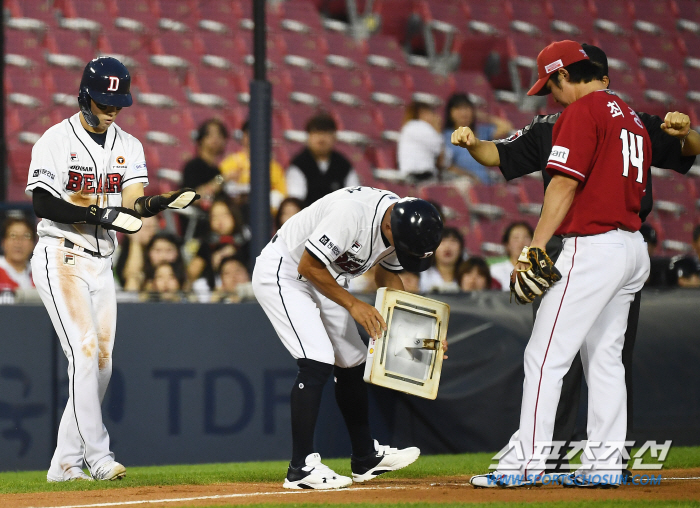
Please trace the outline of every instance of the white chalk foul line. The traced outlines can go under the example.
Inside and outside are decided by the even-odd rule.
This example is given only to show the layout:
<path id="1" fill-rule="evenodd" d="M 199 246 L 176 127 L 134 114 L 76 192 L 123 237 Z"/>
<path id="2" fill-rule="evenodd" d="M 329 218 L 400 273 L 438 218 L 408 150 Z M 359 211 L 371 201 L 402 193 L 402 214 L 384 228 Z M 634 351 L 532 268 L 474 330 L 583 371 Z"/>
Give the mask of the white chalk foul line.
<path id="1" fill-rule="evenodd" d="M 183 498 L 171 498 L 152 500 L 140 500 L 74 505 L 64 505 L 49 507 L 28 507 L 31 508 L 94 508 L 124 506 L 144 504 L 169 503 L 197 501 L 202 500 L 209 500 L 263 496 L 304 494 L 315 493 L 336 492 L 340 491 L 345 492 L 375 490 L 403 490 L 410 487 L 391 486 L 387 487 L 359 487 L 348 489 L 306 490 L 291 490 L 275 492 L 259 492 L 202 496 Z"/>

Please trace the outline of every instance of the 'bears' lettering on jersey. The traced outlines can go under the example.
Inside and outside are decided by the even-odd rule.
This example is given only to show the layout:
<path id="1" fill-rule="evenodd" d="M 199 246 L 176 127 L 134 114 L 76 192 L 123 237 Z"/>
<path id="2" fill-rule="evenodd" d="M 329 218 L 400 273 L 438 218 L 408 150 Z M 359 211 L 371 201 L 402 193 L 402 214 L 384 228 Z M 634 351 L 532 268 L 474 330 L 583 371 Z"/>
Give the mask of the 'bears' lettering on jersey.
<path id="1" fill-rule="evenodd" d="M 344 273 L 356 274 L 361 271 L 362 268 L 366 261 L 366 260 L 358 258 L 349 252 L 345 252 L 332 263 L 341 268 Z"/>
<path id="2" fill-rule="evenodd" d="M 68 177 L 68 181 L 66 185 L 66 190 L 72 192 L 78 192 L 82 189 L 84 193 L 94 194 L 103 192 L 103 182 L 101 176 L 95 185 L 95 174 L 83 174 L 69 170 Z M 110 173 L 106 174 L 107 184 L 105 192 L 111 194 L 121 193 L 121 187 L 122 175 L 118 173 Z"/>

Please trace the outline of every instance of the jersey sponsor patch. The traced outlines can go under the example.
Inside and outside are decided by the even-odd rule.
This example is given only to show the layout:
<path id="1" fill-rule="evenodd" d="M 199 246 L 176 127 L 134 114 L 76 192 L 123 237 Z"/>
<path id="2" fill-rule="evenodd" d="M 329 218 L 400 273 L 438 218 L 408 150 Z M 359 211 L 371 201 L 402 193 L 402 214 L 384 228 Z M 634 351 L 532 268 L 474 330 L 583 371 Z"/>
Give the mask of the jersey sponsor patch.
<path id="1" fill-rule="evenodd" d="M 78 152 L 70 152 L 70 161 L 73 162 L 78 162 L 79 160 L 77 153 Z"/>
<path id="2" fill-rule="evenodd" d="M 320 243 L 325 246 L 326 245 L 328 244 L 329 240 L 329 238 L 325 235 L 324 235 L 320 238 L 319 243 Z"/>
<path id="3" fill-rule="evenodd" d="M 146 162 L 144 161 L 140 162 L 139 162 L 134 165 L 134 169 L 137 171 L 146 171 L 147 169 Z"/>
<path id="4" fill-rule="evenodd" d="M 123 156 L 119 156 L 116 158 L 116 162 L 120 165 L 124 165 L 126 162 L 125 158 Z"/>
<path id="5" fill-rule="evenodd" d="M 55 174 L 50 171 L 46 169 L 35 169 L 33 173 L 33 178 L 38 178 L 42 175 L 47 177 L 51 180 L 55 180 Z"/>
<path id="6" fill-rule="evenodd" d="M 549 161 L 553 161 L 562 163 L 566 163 L 568 159 L 569 153 L 569 149 L 565 147 L 554 145 L 549 157 Z"/>
<path id="7" fill-rule="evenodd" d="M 361 248 L 361 244 L 357 241 L 355 241 L 351 247 L 351 251 L 355 253 L 359 252 L 359 251 Z"/>
<path id="8" fill-rule="evenodd" d="M 71 266 L 75 265 L 75 258 L 74 254 L 68 253 L 64 253 L 64 265 L 71 265 Z"/>

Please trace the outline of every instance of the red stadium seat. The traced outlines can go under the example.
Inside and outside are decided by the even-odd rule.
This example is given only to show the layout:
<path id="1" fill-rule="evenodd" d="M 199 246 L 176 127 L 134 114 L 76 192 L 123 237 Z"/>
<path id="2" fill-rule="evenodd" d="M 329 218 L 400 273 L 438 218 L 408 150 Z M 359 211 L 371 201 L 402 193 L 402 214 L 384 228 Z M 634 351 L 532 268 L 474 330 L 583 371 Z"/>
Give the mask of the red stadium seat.
<path id="1" fill-rule="evenodd" d="M 456 86 L 454 77 L 452 75 L 446 76 L 431 73 L 428 69 L 420 67 L 410 67 L 406 69 L 413 81 L 413 93 L 425 93 L 434 95 L 445 102 L 449 96 L 455 91 Z"/>
<path id="2" fill-rule="evenodd" d="M 367 62 L 373 65 L 384 67 L 404 68 L 405 64 L 406 58 L 396 39 L 387 36 L 380 35 L 369 38 L 368 42 L 368 53 Z"/>
<path id="3" fill-rule="evenodd" d="M 675 0 L 675 5 L 677 8 L 678 25 L 679 29 L 697 32 L 700 28 L 700 4 L 695 0 Z"/>
<path id="4" fill-rule="evenodd" d="M 153 39 L 152 47 L 154 54 L 174 56 L 183 60 L 190 65 L 192 65 L 199 61 L 204 50 L 203 43 L 194 33 L 188 32 L 184 33 L 172 31 L 162 31 L 156 39 Z"/>
<path id="5" fill-rule="evenodd" d="M 275 112 L 275 117 L 284 130 L 295 130 L 304 131 L 307 123 L 309 119 L 320 111 L 320 109 L 312 105 L 290 102 L 288 102 Z"/>
<path id="6" fill-rule="evenodd" d="M 281 26 L 288 30 L 309 32 L 320 34 L 323 30 L 321 19 L 317 10 L 313 3 L 305 0 L 294 0 L 285 2 L 281 4 Z"/>
<path id="7" fill-rule="evenodd" d="M 653 186 L 654 207 L 658 214 L 671 215 L 687 215 L 691 216 L 695 215 L 697 194 L 695 184 L 692 179 L 671 173 L 670 172 L 668 177 L 654 177 L 652 181 Z M 673 208 L 673 204 L 677 205 L 681 207 L 676 212 Z"/>
<path id="8" fill-rule="evenodd" d="M 27 57 L 33 61 L 36 65 L 42 65 L 45 60 L 45 56 L 46 50 L 43 44 L 42 38 L 33 33 L 29 32 L 11 29 L 5 29 L 5 50 L 6 54 L 15 54 Z"/>
<path id="9" fill-rule="evenodd" d="M 74 17 L 88 19 L 95 21 L 101 24 L 104 29 L 113 26 L 114 20 L 118 13 L 118 10 L 114 1 L 110 0 L 62 0 L 64 5 L 63 12 L 64 16 L 69 17 Z"/>
<path id="10" fill-rule="evenodd" d="M 284 32 L 279 35 L 280 41 L 279 43 L 284 45 L 284 54 L 291 56 L 300 57 L 306 60 L 311 64 L 316 65 L 324 65 L 327 52 L 327 45 L 324 37 L 300 32 Z M 288 63 L 293 63 L 287 60 Z"/>
<path id="11" fill-rule="evenodd" d="M 530 33 L 533 29 L 542 33 L 548 33 L 550 30 L 550 21 L 552 13 L 547 0 L 519 0 L 511 3 L 512 13 L 511 30 L 515 30 Z"/>
<path id="12" fill-rule="evenodd" d="M 332 90 L 332 84 L 330 78 L 322 71 L 309 71 L 296 67 L 288 66 L 287 70 L 291 78 L 291 91 L 310 95 L 315 97 L 322 103 L 329 103 Z"/>
<path id="13" fill-rule="evenodd" d="M 18 98 L 14 101 L 9 101 L 20 105 L 32 108 L 48 108 L 52 104 L 52 100 L 50 92 L 50 82 L 45 74 L 41 72 L 35 72 L 13 67 L 7 67 L 5 70 L 5 93 L 14 94 L 22 94 L 40 101 L 40 105 L 38 104 L 33 105 L 26 104 Z"/>
<path id="14" fill-rule="evenodd" d="M 465 28 L 469 13 L 469 8 L 466 0 L 425 0 L 425 7 L 431 19 L 450 24 L 461 30 Z"/>
<path id="15" fill-rule="evenodd" d="M 342 57 L 352 62 L 357 66 L 364 66 L 364 62 L 367 54 L 367 44 L 363 41 L 357 41 L 351 37 L 337 32 L 327 32 L 326 38 L 328 49 L 328 55 L 329 63 L 336 65 L 347 65 L 343 59 L 333 59 L 333 57 Z"/>
<path id="16" fill-rule="evenodd" d="M 158 0 L 151 0 L 157 14 L 160 18 L 158 22 L 161 29 L 167 30 L 172 29 L 170 21 L 174 21 L 184 24 L 190 29 L 194 29 L 199 19 L 199 13 L 197 9 L 197 1 L 189 0 L 163 0 L 159 2 Z"/>
<path id="17" fill-rule="evenodd" d="M 553 32 L 557 32 L 574 37 L 579 37 L 575 40 L 591 41 L 594 28 L 594 18 L 590 0 L 568 0 L 564 2 L 558 1 L 550 2 L 553 19 L 551 26 Z"/>
<path id="18" fill-rule="evenodd" d="M 66 69 L 58 67 L 54 67 L 50 69 L 49 78 L 51 81 L 51 85 L 50 89 L 52 93 L 62 93 L 71 96 L 76 96 L 79 89 L 82 76 L 82 70 L 78 69 Z"/>
<path id="19" fill-rule="evenodd" d="M 626 63 L 626 65 L 632 68 L 636 68 L 638 64 L 639 52 L 639 44 L 636 39 L 628 36 L 618 35 L 607 32 L 597 32 L 594 44 L 604 51 L 609 59 L 612 58 Z M 614 78 L 617 79 L 617 74 Z"/>
<path id="20" fill-rule="evenodd" d="M 151 65 L 145 68 L 140 71 L 138 83 L 141 92 L 160 94 L 171 97 L 181 106 L 185 105 L 187 102 L 184 86 L 184 82 L 179 73 L 168 69 Z"/>
<path id="21" fill-rule="evenodd" d="M 645 81 L 645 95 L 647 100 L 669 104 L 677 104 L 685 102 L 687 87 L 687 81 L 685 75 L 681 72 L 670 70 L 663 72 L 644 69 L 641 71 Z"/>
<path id="22" fill-rule="evenodd" d="M 410 17 L 416 11 L 416 2 L 413 0 L 376 0 L 373 9 L 374 13 L 378 15 L 380 20 L 380 30 L 383 35 L 391 37 L 400 42 L 406 42 L 407 31 Z"/>
<path id="23" fill-rule="evenodd" d="M 371 99 L 372 83 L 370 76 L 366 71 L 358 70 L 352 70 L 334 67 L 330 67 L 325 71 L 332 81 L 332 87 L 333 91 L 332 98 L 334 101 L 348 103 L 352 104 L 356 99 L 358 105 L 369 103 Z"/>
<path id="24" fill-rule="evenodd" d="M 469 197 L 472 211 L 476 214 L 488 217 L 501 217 L 504 213 L 507 216 L 517 216 L 520 212 L 517 205 L 520 200 L 520 188 L 515 184 L 486 185 L 478 184 L 473 186 L 469 190 Z M 501 209 L 501 215 L 496 208 Z"/>
<path id="25" fill-rule="evenodd" d="M 335 104 L 332 109 L 339 124 L 339 130 L 353 132 L 369 138 L 378 141 L 381 135 L 382 126 L 380 116 L 376 114 L 373 108 L 358 108 L 341 104 Z"/>
<path id="26" fill-rule="evenodd" d="M 188 74 L 187 81 L 190 91 L 196 93 L 211 94 L 222 98 L 227 102 L 229 106 L 233 106 L 239 102 L 238 93 L 248 92 L 248 86 L 241 74 L 231 70 L 214 68 L 201 65 L 194 69 Z"/>
<path id="27" fill-rule="evenodd" d="M 369 70 L 373 84 L 373 92 L 387 94 L 394 96 L 406 103 L 410 102 L 412 93 L 411 82 L 405 72 L 377 67 L 371 67 Z"/>
<path id="28" fill-rule="evenodd" d="M 496 107 L 499 115 L 509 120 L 514 127 L 520 128 L 530 124 L 533 117 L 538 112 L 528 111 L 521 111 L 517 105 L 509 103 L 498 103 Z"/>
<path id="29" fill-rule="evenodd" d="M 634 0 L 635 20 L 634 25 L 638 32 L 642 32 L 672 35 L 676 33 L 676 21 L 675 2 L 672 0 Z"/>
<path id="30" fill-rule="evenodd" d="M 684 214 L 680 217 L 666 216 L 659 215 L 660 228 L 663 233 L 662 236 L 663 240 L 662 245 L 665 250 L 679 252 L 689 251 L 691 247 L 693 229 L 695 226 L 695 214 Z"/>
<path id="31" fill-rule="evenodd" d="M 198 8 L 200 20 L 207 20 L 221 23 L 227 27 L 231 32 L 235 32 L 239 25 L 242 14 L 242 10 L 238 1 L 213 1 L 209 0 L 200 2 Z"/>
<path id="32" fill-rule="evenodd" d="M 494 102 L 493 90 L 485 75 L 481 72 L 475 71 L 458 71 L 453 74 L 455 81 L 457 91 L 467 93 L 476 106 L 481 107 L 487 107 Z"/>
<path id="33" fill-rule="evenodd" d="M 292 79 L 288 71 L 283 68 L 278 67 L 270 70 L 267 74 L 267 78 L 272 86 L 273 100 L 282 104 L 286 104 L 290 99 L 290 94 L 292 91 Z"/>
<path id="34" fill-rule="evenodd" d="M 246 42 L 240 32 L 222 34 L 203 31 L 199 31 L 198 37 L 202 44 L 202 51 L 204 55 L 215 56 L 237 65 L 244 63 L 244 58 L 248 53 Z"/>
<path id="35" fill-rule="evenodd" d="M 404 120 L 405 111 L 404 107 L 396 106 L 392 106 L 387 104 L 375 103 L 373 106 L 382 117 L 384 129 L 382 136 L 386 139 L 392 139 L 396 141 Z"/>
<path id="36" fill-rule="evenodd" d="M 90 37 L 75 31 L 59 29 L 55 29 L 47 37 L 47 48 L 50 54 L 70 55 L 76 58 L 81 62 L 83 67 L 91 60 L 97 56 L 97 49 Z"/>
<path id="37" fill-rule="evenodd" d="M 494 35 L 499 32 L 504 33 L 509 31 L 509 25 L 512 18 L 512 7 L 509 1 L 501 0 L 494 0 L 486 2 L 476 0 L 469 2 L 469 26 L 474 32 Z"/>
<path id="38" fill-rule="evenodd" d="M 627 32 L 631 31 L 633 27 L 634 13 L 634 8 L 632 4 L 629 0 L 598 0 L 595 2 L 596 12 L 596 25 L 599 29 L 603 29 L 609 31 L 616 31 L 623 30 Z"/>
<path id="39" fill-rule="evenodd" d="M 41 1 L 26 1 L 18 0 L 16 4 L 20 8 L 12 11 L 16 12 L 19 11 L 21 17 L 41 20 L 51 26 L 55 26 L 56 22 L 56 18 L 60 15 L 59 2 L 54 2 L 53 0 Z M 13 2 L 4 2 L 7 3 L 15 3 Z"/>
<path id="40" fill-rule="evenodd" d="M 154 32 L 157 28 L 158 16 L 151 2 L 136 2 L 129 0 L 119 0 L 117 3 L 119 18 L 114 22 L 119 26 L 125 28 L 129 28 L 140 25 L 148 32 Z M 123 21 L 129 21 L 130 25 L 125 25 Z"/>
<path id="41" fill-rule="evenodd" d="M 670 70 L 678 70 L 682 68 L 684 61 L 684 56 L 682 52 L 682 42 L 678 40 L 675 36 L 664 35 L 658 36 L 646 33 L 639 33 L 637 38 L 642 57 L 640 63 L 642 66 L 666 72 Z"/>
<path id="42" fill-rule="evenodd" d="M 443 209 L 443 213 L 446 217 L 446 221 L 450 226 L 467 224 L 470 220 L 470 211 L 466 199 L 453 185 L 445 184 L 428 184 L 421 187 L 419 191 L 419 197 L 426 200 L 440 204 Z"/>

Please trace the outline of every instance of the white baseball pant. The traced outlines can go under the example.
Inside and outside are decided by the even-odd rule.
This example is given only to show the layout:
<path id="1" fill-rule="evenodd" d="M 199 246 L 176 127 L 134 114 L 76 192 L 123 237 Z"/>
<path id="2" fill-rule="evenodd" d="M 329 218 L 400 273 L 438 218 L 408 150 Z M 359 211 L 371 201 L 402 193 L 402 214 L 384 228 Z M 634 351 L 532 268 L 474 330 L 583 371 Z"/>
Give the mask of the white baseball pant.
<path id="1" fill-rule="evenodd" d="M 64 471 L 72 467 L 83 467 L 83 460 L 91 471 L 114 456 L 110 449 L 109 437 L 102 419 L 101 406 L 112 372 L 112 352 L 116 328 L 116 297 L 111 258 L 95 257 L 75 249 L 64 248 L 62 239 L 40 238 L 31 260 L 34 283 L 48 312 L 68 361 L 69 397 L 58 430 L 57 445 L 47 477 L 57 480 L 61 479 Z"/>
<path id="2" fill-rule="evenodd" d="M 518 458 L 514 450 L 501 458 L 496 474 L 536 476 L 543 472 L 545 463 L 536 456 L 545 449 L 534 446 L 551 444 L 557 407 L 563 379 L 579 349 L 588 386 L 588 443 L 599 442 L 606 444 L 597 450 L 591 450 L 594 459 L 582 458 L 582 463 L 590 468 L 590 474 L 618 476 L 621 470 L 621 454 L 615 451 L 609 458 L 603 458 L 606 452 L 626 439 L 626 400 L 625 373 L 621 357 L 629 307 L 636 293 L 641 289 L 648 276 L 650 264 L 646 244 L 639 232 L 613 230 L 603 234 L 565 239 L 562 253 L 555 264 L 563 276 L 545 295 L 536 317 L 533 331 L 524 355 L 525 377 L 519 429 L 515 443 L 521 446 L 524 455 Z"/>
<path id="3" fill-rule="evenodd" d="M 309 282 L 302 278 L 297 271 L 297 264 L 292 259 L 283 241 L 279 237 L 265 247 L 256 261 L 252 279 L 254 294 L 274 327 L 281 341 L 295 359 L 305 358 L 345 368 L 355 367 L 365 361 L 367 348 L 361 339 L 354 320 L 346 309 L 324 296 Z"/>

